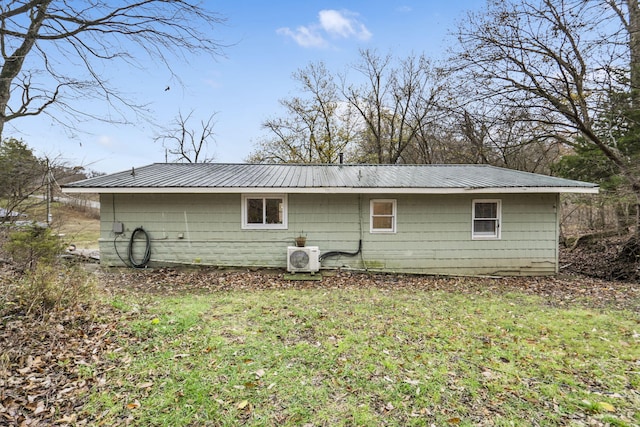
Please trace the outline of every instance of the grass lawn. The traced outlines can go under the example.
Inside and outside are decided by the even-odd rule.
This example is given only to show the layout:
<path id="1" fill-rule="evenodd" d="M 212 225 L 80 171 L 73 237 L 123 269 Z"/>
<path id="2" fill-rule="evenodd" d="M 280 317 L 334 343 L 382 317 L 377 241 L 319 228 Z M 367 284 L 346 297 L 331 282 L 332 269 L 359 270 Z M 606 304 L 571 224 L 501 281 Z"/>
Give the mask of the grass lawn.
<path id="1" fill-rule="evenodd" d="M 77 249 L 98 249 L 98 240 L 100 232 L 100 220 L 96 217 L 92 217 L 77 208 L 66 205 L 55 203 L 52 208 L 54 217 L 53 229 L 58 233 L 62 235 L 63 242 L 76 245 Z"/>
<path id="2" fill-rule="evenodd" d="M 130 293 L 112 297 L 110 304 L 121 313 L 113 347 L 105 356 L 115 368 L 96 374 L 89 365 L 85 375 L 99 377 L 82 412 L 97 425 L 250 426 L 453 425 L 640 425 L 640 315 L 634 311 L 587 307 L 581 304 L 551 305 L 549 299 L 516 291 L 464 293 L 451 290 L 318 287 L 302 288 L 196 292 L 170 296 Z"/>

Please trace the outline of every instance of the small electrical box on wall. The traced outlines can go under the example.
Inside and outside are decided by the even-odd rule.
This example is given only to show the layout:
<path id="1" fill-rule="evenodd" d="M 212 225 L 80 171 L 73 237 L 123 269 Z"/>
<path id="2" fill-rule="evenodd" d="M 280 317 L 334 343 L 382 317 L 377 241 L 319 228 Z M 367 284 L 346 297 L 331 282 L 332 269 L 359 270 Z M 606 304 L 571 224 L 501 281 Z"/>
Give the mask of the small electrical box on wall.
<path id="1" fill-rule="evenodd" d="M 118 234 L 122 234 L 124 231 L 124 226 L 122 222 L 114 222 L 112 225 L 112 229 L 113 233 Z"/>

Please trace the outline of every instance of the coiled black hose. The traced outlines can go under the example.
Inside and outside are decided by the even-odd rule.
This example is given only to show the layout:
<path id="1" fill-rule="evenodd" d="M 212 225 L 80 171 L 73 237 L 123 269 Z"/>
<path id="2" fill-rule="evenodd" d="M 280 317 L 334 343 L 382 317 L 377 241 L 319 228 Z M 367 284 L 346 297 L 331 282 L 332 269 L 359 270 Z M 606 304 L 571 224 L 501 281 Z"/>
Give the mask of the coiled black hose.
<path id="1" fill-rule="evenodd" d="M 151 253 L 151 249 L 150 238 L 148 234 L 142 227 L 137 227 L 132 233 L 130 237 L 128 248 L 128 258 L 130 263 L 133 268 L 144 268 L 148 263 L 150 259 Z M 142 260 L 138 261 L 134 258 L 133 250 L 135 238 L 138 233 L 144 234 L 145 242 L 145 251 Z"/>

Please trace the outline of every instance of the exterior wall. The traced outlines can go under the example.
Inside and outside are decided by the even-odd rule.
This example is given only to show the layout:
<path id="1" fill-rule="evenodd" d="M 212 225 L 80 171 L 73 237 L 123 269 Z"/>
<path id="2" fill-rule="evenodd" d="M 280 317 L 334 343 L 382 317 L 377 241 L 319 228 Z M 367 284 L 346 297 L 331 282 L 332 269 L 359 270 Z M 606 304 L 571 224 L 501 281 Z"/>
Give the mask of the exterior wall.
<path id="1" fill-rule="evenodd" d="M 241 194 L 101 194 L 101 262 L 105 265 L 123 265 L 114 248 L 126 260 L 131 232 L 141 225 L 151 237 L 151 265 L 192 264 L 230 266 L 286 268 L 286 247 L 293 245 L 293 239 L 303 232 L 307 237 L 307 245 L 320 247 L 321 252 L 340 250 L 354 253 L 362 239 L 362 254 L 354 257 L 333 257 L 323 261 L 322 268 L 366 268 L 374 271 L 403 272 L 450 275 L 537 275 L 552 274 L 557 271 L 558 247 L 558 194 L 470 195 L 414 195 L 288 194 L 288 230 L 242 230 L 241 225 Z M 473 199 L 502 199 L 501 240 L 471 240 Z M 397 199 L 397 232 L 393 234 L 370 234 L 369 229 L 370 199 Z M 134 259 L 141 259 L 144 245 L 137 242 L 133 245 Z M 113 222 L 123 222 L 125 232 L 118 236 L 113 231 Z"/>

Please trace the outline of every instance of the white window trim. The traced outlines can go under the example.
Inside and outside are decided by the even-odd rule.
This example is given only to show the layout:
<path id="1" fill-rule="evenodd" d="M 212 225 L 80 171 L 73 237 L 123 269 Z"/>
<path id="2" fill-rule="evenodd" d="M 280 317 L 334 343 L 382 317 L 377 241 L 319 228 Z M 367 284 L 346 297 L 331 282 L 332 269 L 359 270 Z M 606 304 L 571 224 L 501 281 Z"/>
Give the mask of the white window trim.
<path id="1" fill-rule="evenodd" d="M 501 216 L 501 199 L 475 199 L 472 201 L 471 230 L 472 240 L 500 240 L 501 238 L 502 221 Z M 475 207 L 476 203 L 497 203 L 497 216 L 496 233 L 491 235 L 476 234 L 474 229 L 475 215 Z"/>
<path id="2" fill-rule="evenodd" d="M 243 194 L 242 197 L 241 207 L 242 223 L 242 229 L 253 230 L 269 230 L 273 229 L 276 230 L 288 229 L 288 201 L 287 194 Z M 283 224 L 251 224 L 247 222 L 247 200 L 250 199 L 261 199 L 259 198 L 266 199 L 264 198 L 275 199 L 279 198 L 283 200 Z"/>
<path id="3" fill-rule="evenodd" d="M 370 233 L 375 234 L 395 234 L 397 231 L 396 223 L 397 224 L 397 199 L 370 199 Z M 373 214 L 373 205 L 377 202 L 392 202 L 392 229 L 374 229 L 373 224 L 374 215 Z"/>

